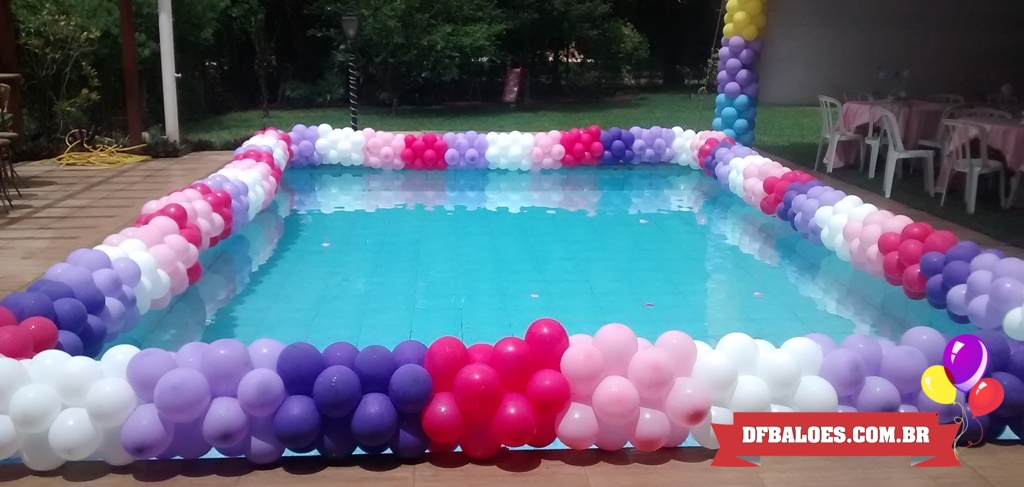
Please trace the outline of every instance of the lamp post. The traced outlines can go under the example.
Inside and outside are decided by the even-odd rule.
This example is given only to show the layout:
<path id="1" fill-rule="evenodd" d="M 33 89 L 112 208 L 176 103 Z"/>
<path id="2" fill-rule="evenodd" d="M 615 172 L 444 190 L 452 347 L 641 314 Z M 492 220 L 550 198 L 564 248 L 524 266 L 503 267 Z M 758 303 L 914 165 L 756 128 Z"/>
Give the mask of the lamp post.
<path id="1" fill-rule="evenodd" d="M 356 69 L 354 48 L 353 46 L 358 36 L 360 20 L 359 16 L 354 14 L 347 14 L 342 17 L 342 28 L 347 42 L 349 77 L 348 94 L 349 98 L 351 121 L 351 128 L 358 131 L 358 101 L 356 92 L 358 77 Z"/>

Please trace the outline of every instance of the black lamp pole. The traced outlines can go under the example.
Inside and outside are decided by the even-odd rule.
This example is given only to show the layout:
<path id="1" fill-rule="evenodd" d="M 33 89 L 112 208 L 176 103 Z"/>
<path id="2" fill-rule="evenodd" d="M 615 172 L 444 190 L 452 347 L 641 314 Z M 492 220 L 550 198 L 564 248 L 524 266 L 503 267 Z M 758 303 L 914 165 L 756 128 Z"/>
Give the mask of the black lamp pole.
<path id="1" fill-rule="evenodd" d="M 358 36 L 360 19 L 358 15 L 352 14 L 347 14 L 342 17 L 342 26 L 347 42 L 349 77 L 348 91 L 351 120 L 351 128 L 358 131 L 358 99 L 356 91 L 358 80 L 358 74 L 356 70 L 356 62 L 354 44 Z"/>

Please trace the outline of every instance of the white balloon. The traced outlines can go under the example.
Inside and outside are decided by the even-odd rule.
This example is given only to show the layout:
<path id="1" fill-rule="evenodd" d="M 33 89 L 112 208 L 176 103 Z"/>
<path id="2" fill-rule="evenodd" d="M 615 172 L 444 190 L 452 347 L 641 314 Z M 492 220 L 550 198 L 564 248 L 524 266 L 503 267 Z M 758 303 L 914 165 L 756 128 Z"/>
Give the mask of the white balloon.
<path id="1" fill-rule="evenodd" d="M 793 397 L 791 405 L 795 412 L 835 412 L 838 405 L 838 397 L 836 391 L 828 381 L 821 377 L 812 375 L 802 377 L 799 385 Z"/>
<path id="2" fill-rule="evenodd" d="M 100 445 L 101 439 L 101 433 L 91 421 L 88 414 L 84 408 L 73 407 L 62 411 L 55 420 L 48 433 L 48 439 L 51 447 L 56 454 L 63 459 L 72 461 L 83 460 L 94 453 Z"/>
<path id="3" fill-rule="evenodd" d="M 135 458 L 125 451 L 121 439 L 121 426 L 110 428 L 103 431 L 100 445 L 96 452 L 101 459 L 107 463 L 114 466 L 124 466 L 134 462 Z"/>
<path id="4" fill-rule="evenodd" d="M 768 351 L 776 350 L 776 347 L 770 342 L 766 340 L 762 339 L 755 339 L 755 343 L 756 343 L 759 349 L 759 357 L 763 357 L 765 353 L 770 352 Z"/>
<path id="5" fill-rule="evenodd" d="M 77 356 L 65 361 L 55 383 L 55 388 L 65 404 L 70 407 L 76 408 L 85 406 L 86 396 L 93 385 L 104 377 L 104 373 L 99 362 L 91 358 L 83 356 Z"/>
<path id="6" fill-rule="evenodd" d="M 776 413 L 789 413 L 794 412 L 792 408 L 785 406 L 777 404 L 771 404 L 771 412 Z"/>
<path id="7" fill-rule="evenodd" d="M 737 382 L 739 372 L 736 365 L 725 352 L 717 350 L 711 350 L 697 357 L 691 376 L 705 383 L 715 400 L 715 404 L 726 404 L 731 398 Z"/>
<path id="8" fill-rule="evenodd" d="M 46 430 L 61 411 L 61 400 L 59 394 L 50 386 L 39 383 L 35 383 L 24 386 L 15 393 L 10 401 L 9 414 L 16 428 L 23 433 L 38 433 Z"/>
<path id="9" fill-rule="evenodd" d="M 804 337 L 795 337 L 786 341 L 780 348 L 790 354 L 797 362 L 800 366 L 802 375 L 806 376 L 815 375 L 819 372 L 823 359 L 821 347 L 811 339 Z"/>
<path id="10" fill-rule="evenodd" d="M 0 356 L 0 392 L 0 414 L 7 414 L 10 400 L 16 391 L 32 382 L 28 371 L 24 365 L 17 360 L 6 357 Z"/>
<path id="11" fill-rule="evenodd" d="M 801 371 L 799 363 L 786 351 L 777 349 L 764 352 L 760 358 L 757 369 L 757 376 L 764 380 L 769 387 L 774 397 L 784 397 L 792 394 L 800 383 Z"/>
<path id="12" fill-rule="evenodd" d="M 1007 336 L 1012 339 L 1018 341 L 1024 341 L 1024 308 L 1017 307 L 1010 310 L 1005 316 L 1003 322 L 1003 329 Z"/>
<path id="13" fill-rule="evenodd" d="M 723 407 L 712 406 L 710 413 L 704 421 L 691 429 L 691 433 L 696 441 L 703 447 L 714 450 L 720 446 L 711 424 L 733 424 L 733 412 Z"/>
<path id="14" fill-rule="evenodd" d="M 758 377 L 749 375 L 743 375 L 738 378 L 736 387 L 729 405 L 729 409 L 735 412 L 770 412 L 772 395 L 769 386 L 765 381 Z"/>
<path id="15" fill-rule="evenodd" d="M 123 344 L 112 347 L 104 353 L 100 360 L 101 366 L 107 378 L 113 378 L 126 379 L 126 371 L 128 364 L 132 357 L 139 353 L 140 349 L 132 345 L 126 344 Z"/>
<path id="16" fill-rule="evenodd" d="M 714 349 L 711 346 L 705 342 L 700 340 L 696 340 L 694 341 L 697 352 L 697 357 L 699 357 L 707 352 L 708 352 Z"/>
<path id="17" fill-rule="evenodd" d="M 131 254 L 137 252 L 144 252 L 148 250 L 148 246 L 140 240 L 134 238 L 130 238 L 121 242 L 118 247 L 130 255 Z"/>
<path id="18" fill-rule="evenodd" d="M 102 244 L 94 247 L 95 250 L 99 250 L 105 253 L 112 261 L 117 259 L 127 257 L 129 253 L 122 248 L 108 245 L 102 245 Z"/>
<path id="19" fill-rule="evenodd" d="M 28 370 L 33 383 L 40 383 L 55 386 L 57 378 L 61 373 L 64 363 L 71 359 L 71 356 L 65 352 L 54 349 L 41 352 L 31 359 L 28 366 Z"/>
<path id="20" fill-rule="evenodd" d="M 158 267 L 158 265 L 154 257 L 148 253 L 148 249 L 144 249 L 139 251 L 133 251 L 129 253 L 129 258 L 139 266 L 142 276 L 148 278 L 152 281 L 156 274 Z"/>
<path id="21" fill-rule="evenodd" d="M 23 435 L 17 431 L 10 417 L 4 415 L 0 415 L 0 461 L 12 457 L 21 447 L 23 440 Z"/>
<path id="22" fill-rule="evenodd" d="M 759 354 L 759 348 L 752 337 L 743 333 L 735 332 L 723 336 L 716 345 L 716 350 L 720 351 L 726 354 L 737 367 L 740 374 L 750 374 L 755 372 Z"/>
<path id="23" fill-rule="evenodd" d="M 97 424 L 103 427 L 113 427 L 122 425 L 137 405 L 138 401 L 135 392 L 125 379 L 117 377 L 107 377 L 93 384 L 86 397 L 85 408 L 92 420 Z"/>
<path id="24" fill-rule="evenodd" d="M 34 471 L 50 471 L 58 468 L 65 463 L 65 460 L 56 454 L 50 446 L 47 433 L 44 432 L 26 436 L 22 445 L 21 452 L 21 459 L 25 466 Z"/>

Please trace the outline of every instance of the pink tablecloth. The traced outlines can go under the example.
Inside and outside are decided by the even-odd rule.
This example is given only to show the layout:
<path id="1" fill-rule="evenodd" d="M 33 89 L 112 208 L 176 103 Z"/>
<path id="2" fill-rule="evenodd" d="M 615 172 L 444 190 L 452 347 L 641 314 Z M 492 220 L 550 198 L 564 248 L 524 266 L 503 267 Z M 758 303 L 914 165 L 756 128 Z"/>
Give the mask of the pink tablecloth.
<path id="1" fill-rule="evenodd" d="M 897 102 L 875 101 L 845 103 L 842 108 L 843 121 L 847 130 L 863 134 L 867 133 L 872 116 L 872 107 L 880 106 L 893 112 L 896 115 L 905 148 L 915 148 L 920 140 L 933 138 L 938 134 L 943 112 L 951 105 L 919 100 L 908 100 Z M 846 162 L 857 160 L 859 144 L 855 141 L 844 141 L 837 149 L 835 167 L 842 167 Z M 876 128 L 880 128 L 881 124 L 880 112 L 876 110 L 874 123 Z"/>
<path id="2" fill-rule="evenodd" d="M 1004 156 L 1005 165 L 1008 169 L 1015 172 L 1024 169 L 1024 123 L 1020 120 L 1012 120 L 970 117 L 962 119 L 982 126 L 986 129 L 990 158 L 995 149 Z M 936 185 L 936 191 L 940 191 L 950 174 L 952 161 L 948 154 L 943 158 L 942 165 Z M 957 132 L 953 134 L 954 143 L 961 141 L 965 138 L 973 138 L 975 134 L 963 133 L 965 129 L 958 128 Z"/>

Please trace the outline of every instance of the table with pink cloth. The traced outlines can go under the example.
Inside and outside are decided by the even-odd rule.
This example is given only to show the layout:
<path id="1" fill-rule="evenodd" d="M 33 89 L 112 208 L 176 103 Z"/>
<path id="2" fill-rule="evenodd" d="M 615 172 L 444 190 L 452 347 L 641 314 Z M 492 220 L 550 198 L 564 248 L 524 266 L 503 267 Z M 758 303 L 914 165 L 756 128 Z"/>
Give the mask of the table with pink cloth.
<path id="1" fill-rule="evenodd" d="M 880 106 L 893 112 L 897 119 L 904 144 L 908 149 L 915 148 L 920 140 L 934 138 L 938 132 L 944 111 L 952 105 L 921 100 L 906 100 L 902 101 L 856 101 L 843 103 L 841 115 L 845 126 L 848 131 L 866 134 L 873 115 L 875 127 L 881 127 L 881 111 L 876 111 L 872 115 L 872 108 Z M 834 167 L 838 169 L 850 161 L 856 161 L 858 157 L 859 143 L 855 140 L 842 141 L 837 149 Z"/>
<path id="2" fill-rule="evenodd" d="M 1014 173 L 1024 169 L 1024 122 L 1018 119 L 1005 119 L 974 117 L 968 117 L 960 120 L 971 122 L 984 127 L 987 132 L 987 140 L 990 158 L 995 149 L 1003 155 L 1006 168 Z M 943 158 L 942 165 L 936 185 L 936 191 L 940 192 L 952 169 L 952 161 L 948 154 Z M 966 137 L 974 137 L 971 133 L 963 134 L 964 128 L 957 128 L 953 135 L 955 142 Z"/>

